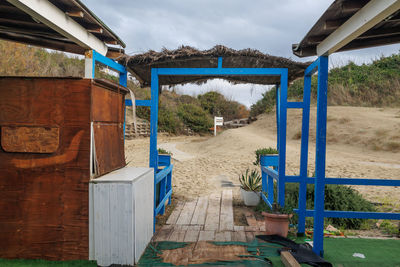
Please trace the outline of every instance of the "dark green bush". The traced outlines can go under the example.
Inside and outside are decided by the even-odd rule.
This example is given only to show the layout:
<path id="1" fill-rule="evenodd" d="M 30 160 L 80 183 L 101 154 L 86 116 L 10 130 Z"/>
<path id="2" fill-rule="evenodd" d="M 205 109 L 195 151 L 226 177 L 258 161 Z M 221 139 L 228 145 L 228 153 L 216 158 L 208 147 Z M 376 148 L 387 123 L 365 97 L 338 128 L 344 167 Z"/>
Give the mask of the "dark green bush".
<path id="1" fill-rule="evenodd" d="M 357 191 L 347 186 L 339 185 L 325 185 L 325 210 L 348 211 L 357 211 L 374 212 L 376 210 L 372 203 L 363 198 Z M 348 229 L 358 229 L 361 227 L 363 220 L 359 219 L 329 218 L 325 218 L 325 224 L 331 224 L 337 227 Z M 286 185 L 285 196 L 285 205 L 298 208 L 298 193 L 299 185 L 294 183 L 289 183 Z M 314 185 L 310 184 L 307 186 L 306 209 L 314 209 Z M 266 204 L 262 200 L 256 211 L 267 210 Z M 297 223 L 297 213 L 293 218 L 293 223 Z M 312 226 L 311 220 L 307 220 L 308 223 L 307 228 Z M 274 187 L 275 195 L 276 197 L 276 184 Z"/>
<path id="2" fill-rule="evenodd" d="M 158 118 L 158 122 L 159 130 L 164 131 L 175 134 L 179 133 L 182 129 L 181 121 L 180 120 L 176 113 L 175 113 L 170 109 L 165 108 L 164 106 L 160 106 L 159 111 Z"/>
<path id="3" fill-rule="evenodd" d="M 192 104 L 183 104 L 178 107 L 178 116 L 181 118 L 185 125 L 186 125 L 196 132 L 206 132 L 213 126 L 213 122 L 209 115 L 200 107 L 196 105 Z"/>
<path id="4" fill-rule="evenodd" d="M 161 154 L 168 155 L 172 155 L 172 153 L 171 152 L 166 150 L 162 148 L 158 148 L 158 153 Z"/>

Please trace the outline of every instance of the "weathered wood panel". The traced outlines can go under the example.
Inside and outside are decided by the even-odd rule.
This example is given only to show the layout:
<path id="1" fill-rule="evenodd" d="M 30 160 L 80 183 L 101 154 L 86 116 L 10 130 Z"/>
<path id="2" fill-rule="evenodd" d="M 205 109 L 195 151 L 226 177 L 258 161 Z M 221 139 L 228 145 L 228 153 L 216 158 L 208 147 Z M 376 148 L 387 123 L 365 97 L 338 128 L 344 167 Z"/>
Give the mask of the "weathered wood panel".
<path id="1" fill-rule="evenodd" d="M 7 140 L 1 139 L 0 160 L 0 241 L 0 258 L 39 258 L 53 260 L 88 259 L 88 198 L 90 135 L 90 80 L 76 79 L 14 78 L 0 78 L 0 125 L 2 129 L 2 136 L 9 133 L 6 127 L 13 126 L 20 130 L 27 126 L 38 129 L 50 126 L 58 129 L 58 144 L 46 144 L 48 137 L 56 135 L 38 136 L 39 143 L 29 146 L 30 152 L 36 153 L 24 153 L 24 147 L 15 149 L 16 153 L 7 147 Z M 28 140 L 22 140 L 25 146 L 29 145 Z M 17 130 L 14 135 L 22 134 Z"/>
<path id="2" fill-rule="evenodd" d="M 94 137 L 96 156 L 96 162 L 99 176 L 104 174 L 125 166 L 124 142 L 123 137 L 123 126 L 118 123 L 107 123 L 95 122 L 93 126 L 94 130 Z"/>
<path id="3" fill-rule="evenodd" d="M 123 123 L 124 119 L 123 114 L 124 116 L 124 94 L 112 91 L 96 85 L 92 85 L 92 120 L 99 122 L 116 122 Z"/>
<path id="4" fill-rule="evenodd" d="M 24 126 L 1 126 L 1 145 L 3 149 L 7 152 L 14 152 L 37 153 L 52 153 L 56 151 L 59 145 L 59 127 L 46 127 Z"/>
<path id="5" fill-rule="evenodd" d="M 0 258 L 38 258 L 54 260 L 88 259 L 88 200 L 89 202 L 88 185 L 90 178 L 90 126 L 92 116 L 99 120 L 109 122 L 111 126 L 101 126 L 96 135 L 97 160 L 104 166 L 103 172 L 107 172 L 125 165 L 122 128 L 123 116 L 124 92 L 119 93 L 112 87 L 109 91 L 106 86 L 96 87 L 90 79 L 2 77 L 0 81 L 0 124 L 2 136 L 14 136 L 12 140 L 2 138 L 0 154 Z M 55 132 L 43 136 L 44 128 L 50 126 L 58 129 L 58 141 L 55 140 Z"/>

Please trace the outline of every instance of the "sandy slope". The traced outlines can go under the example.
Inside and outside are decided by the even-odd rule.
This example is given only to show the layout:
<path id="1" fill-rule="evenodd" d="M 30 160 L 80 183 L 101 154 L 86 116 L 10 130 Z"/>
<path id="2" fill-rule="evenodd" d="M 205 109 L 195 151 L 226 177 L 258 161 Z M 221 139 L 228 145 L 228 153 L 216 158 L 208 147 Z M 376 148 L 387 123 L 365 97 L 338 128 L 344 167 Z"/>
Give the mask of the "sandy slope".
<path id="1" fill-rule="evenodd" d="M 210 193 L 219 190 L 224 186 L 238 183 L 237 176 L 247 168 L 254 168 L 254 151 L 259 147 L 276 146 L 275 114 L 261 116 L 255 123 L 246 127 L 224 131 L 216 137 L 191 137 L 181 136 L 177 137 L 159 136 L 159 143 L 167 149 L 173 150 L 177 153 L 174 165 L 173 183 L 176 196 L 189 198 Z M 400 179 L 400 109 L 387 109 L 344 107 L 329 107 L 328 115 L 327 177 L 336 177 Z M 290 110 L 288 117 L 287 174 L 295 174 L 299 172 L 299 155 L 300 149 L 299 130 L 301 126 L 301 111 Z M 373 202 L 388 203 L 400 207 L 400 189 L 391 187 L 367 187 L 359 186 L 355 188 Z M 131 166 L 146 166 L 148 161 L 148 153 L 149 139 L 142 138 L 126 142 L 126 148 L 127 160 Z M 313 174 L 315 158 L 315 107 L 312 110 L 310 134 L 309 173 Z"/>

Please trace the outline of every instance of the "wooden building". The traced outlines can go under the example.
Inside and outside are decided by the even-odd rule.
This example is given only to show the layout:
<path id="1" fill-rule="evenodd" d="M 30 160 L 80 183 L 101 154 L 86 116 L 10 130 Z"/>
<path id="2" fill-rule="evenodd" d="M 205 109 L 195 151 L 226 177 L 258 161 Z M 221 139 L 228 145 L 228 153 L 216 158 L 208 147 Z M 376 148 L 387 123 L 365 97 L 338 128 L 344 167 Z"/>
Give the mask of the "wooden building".
<path id="1" fill-rule="evenodd" d="M 1 239 L 0 258 L 38 258 L 55 260 L 88 259 L 89 249 L 88 237 L 89 233 L 88 211 L 89 207 L 89 182 L 91 177 L 95 177 L 125 166 L 123 131 L 125 88 L 102 80 L 75 78 L 33 78 L 1 77 L 0 82 L 0 124 L 1 130 L 0 169 L 0 233 Z"/>

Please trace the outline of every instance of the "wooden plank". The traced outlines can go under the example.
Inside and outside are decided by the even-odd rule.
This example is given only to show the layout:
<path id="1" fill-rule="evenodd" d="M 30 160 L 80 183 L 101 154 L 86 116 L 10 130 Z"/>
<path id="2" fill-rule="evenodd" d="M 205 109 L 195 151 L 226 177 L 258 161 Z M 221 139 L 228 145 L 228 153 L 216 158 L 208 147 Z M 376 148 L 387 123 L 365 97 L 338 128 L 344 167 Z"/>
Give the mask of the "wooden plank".
<path id="1" fill-rule="evenodd" d="M 259 230 L 263 232 L 267 231 L 266 230 L 266 226 L 265 221 L 257 221 L 259 226 Z"/>
<path id="2" fill-rule="evenodd" d="M 96 85 L 92 85 L 92 120 L 99 122 L 116 122 L 123 123 L 123 114 L 124 98 L 124 94 L 113 91 L 114 90 L 104 88 Z"/>
<path id="3" fill-rule="evenodd" d="M 211 194 L 209 197 L 205 223 L 204 230 L 217 230 L 219 229 L 220 211 L 221 195 L 219 194 Z"/>
<path id="4" fill-rule="evenodd" d="M 299 267 L 302 265 L 300 265 L 289 251 L 282 251 L 281 254 L 281 260 L 285 267 Z"/>
<path id="5" fill-rule="evenodd" d="M 252 242 L 253 241 L 255 237 L 253 232 L 245 232 L 246 237 L 246 241 L 248 242 Z"/>
<path id="6" fill-rule="evenodd" d="M 168 237 L 168 241 L 181 242 L 183 242 L 186 234 L 186 230 L 173 230 L 169 238 Z"/>
<path id="7" fill-rule="evenodd" d="M 197 199 L 195 200 L 186 202 L 180 215 L 176 223 L 178 225 L 186 225 L 190 224 L 196 205 L 197 201 Z"/>
<path id="8" fill-rule="evenodd" d="M 176 224 L 177 221 L 181 212 L 183 209 L 185 202 L 179 201 L 176 205 L 174 209 L 168 219 L 166 223 L 167 225 L 171 225 Z"/>
<path id="9" fill-rule="evenodd" d="M 205 223 L 206 214 L 208 203 L 208 197 L 204 196 L 203 197 L 199 197 L 192 219 L 190 223 L 190 224 L 195 225 L 204 225 Z"/>
<path id="10" fill-rule="evenodd" d="M 167 230 L 162 230 L 158 231 L 154 239 L 154 241 L 158 242 L 161 241 L 167 241 L 169 238 L 172 232 L 172 229 L 165 229 Z"/>
<path id="11" fill-rule="evenodd" d="M 101 123 L 97 122 L 93 124 L 94 134 L 94 144 L 96 155 L 96 160 L 98 172 L 97 174 L 99 176 L 125 166 L 124 142 L 123 137 L 123 125 L 118 123 Z"/>
<path id="12" fill-rule="evenodd" d="M 234 229 L 234 231 L 244 231 L 245 227 L 246 226 L 236 226 L 235 224 Z"/>
<path id="13" fill-rule="evenodd" d="M 251 226 L 259 228 L 259 225 L 253 213 L 249 211 L 247 211 L 243 214 L 245 214 L 246 220 L 249 226 Z"/>
<path id="14" fill-rule="evenodd" d="M 58 149 L 59 145 L 59 127 L 55 127 L 21 126 L 1 126 L 1 145 L 3 149 L 7 152 L 14 152 L 37 153 L 53 153 Z"/>
<path id="15" fill-rule="evenodd" d="M 188 230 L 185 235 L 184 242 L 197 242 L 198 240 L 199 235 L 200 231 L 198 230 Z"/>
<path id="16" fill-rule="evenodd" d="M 232 195 L 232 190 L 224 190 L 222 193 L 221 206 L 221 210 L 219 228 L 220 231 L 225 231 L 227 230 L 232 231 L 233 229 L 234 221 L 233 216 Z"/>
<path id="17" fill-rule="evenodd" d="M 215 235 L 215 241 L 222 242 L 228 242 L 232 241 L 232 233 L 228 231 L 223 231 L 225 232 L 216 232 Z"/>
<path id="18" fill-rule="evenodd" d="M 246 235 L 244 231 L 239 231 L 237 232 L 232 232 L 232 241 L 242 242 L 246 242 Z"/>
<path id="19" fill-rule="evenodd" d="M 203 227 L 199 225 L 172 225 L 174 226 L 173 229 L 178 230 L 203 230 Z"/>
<path id="20" fill-rule="evenodd" d="M 198 241 L 213 241 L 215 237 L 215 231 L 200 231 Z"/>
<path id="21" fill-rule="evenodd" d="M 255 226 L 245 226 L 244 229 L 246 231 L 253 231 L 251 232 L 259 231 L 259 227 Z"/>

